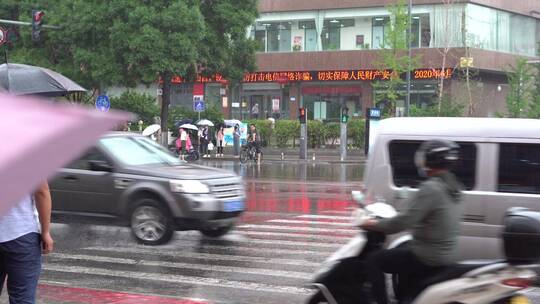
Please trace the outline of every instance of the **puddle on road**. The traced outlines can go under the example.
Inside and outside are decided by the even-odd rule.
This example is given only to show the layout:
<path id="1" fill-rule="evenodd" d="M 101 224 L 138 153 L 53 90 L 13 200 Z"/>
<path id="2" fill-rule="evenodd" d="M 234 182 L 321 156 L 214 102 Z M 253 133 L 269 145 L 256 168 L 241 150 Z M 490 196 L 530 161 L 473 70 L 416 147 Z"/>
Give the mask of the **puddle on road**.
<path id="1" fill-rule="evenodd" d="M 243 165 L 237 162 L 214 162 L 210 161 L 202 164 L 231 171 L 246 178 L 251 178 L 281 180 L 314 181 L 354 182 L 361 182 L 364 169 L 364 164 L 356 163 L 328 163 L 324 162 L 316 163 L 305 163 L 286 161 L 282 162 L 278 161 L 264 162 L 259 165 L 250 163 Z"/>

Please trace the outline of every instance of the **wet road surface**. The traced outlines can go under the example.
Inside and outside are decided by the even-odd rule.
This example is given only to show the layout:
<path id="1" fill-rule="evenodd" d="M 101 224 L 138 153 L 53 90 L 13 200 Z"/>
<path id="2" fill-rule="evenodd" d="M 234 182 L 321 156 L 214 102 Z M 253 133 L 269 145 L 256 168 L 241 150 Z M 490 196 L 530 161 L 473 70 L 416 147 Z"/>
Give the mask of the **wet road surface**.
<path id="1" fill-rule="evenodd" d="M 311 291 L 305 286 L 320 263 L 356 232 L 348 223 L 351 190 L 357 188 L 360 183 L 269 181 L 246 179 L 247 210 L 235 231 L 225 237 L 217 239 L 205 238 L 197 231 L 177 232 L 171 242 L 162 246 L 145 246 L 137 244 L 132 237 L 128 228 L 108 226 L 75 224 L 53 224 L 52 231 L 56 241 L 56 251 L 45 258 L 39 290 L 39 303 L 191 303 L 301 303 Z"/>
<path id="2" fill-rule="evenodd" d="M 209 159 L 199 163 L 202 164 L 232 171 L 248 179 L 280 180 L 295 181 L 307 181 L 311 182 L 318 181 L 341 182 L 341 183 L 352 182 L 361 182 L 364 168 L 364 162 L 339 163 L 319 161 L 315 162 L 309 161 L 290 160 L 284 161 L 264 161 L 259 165 L 251 163 L 241 164 L 236 161 L 225 161 Z"/>
<path id="3" fill-rule="evenodd" d="M 348 222 L 351 206 L 350 191 L 358 188 L 362 169 L 360 165 L 346 165 L 338 171 L 329 164 L 291 163 L 241 166 L 232 162 L 209 162 L 209 164 L 238 172 L 246 177 L 247 211 L 234 231 L 224 237 L 215 239 L 204 237 L 197 231 L 176 232 L 171 242 L 161 246 L 144 246 L 136 243 L 128 228 L 97 225 L 54 223 L 52 229 L 56 244 L 56 251 L 45 258 L 38 293 L 38 303 L 54 304 L 67 303 L 115 303 L 119 304 L 152 303 L 176 304 L 229 303 L 303 303 L 312 290 L 306 286 L 321 262 L 357 232 Z M 533 293 L 533 303 L 540 303 L 540 295 Z M 0 299 L 0 303 L 8 303 L 4 294 Z M 294 179 L 294 174 L 299 174 L 300 178 Z"/>

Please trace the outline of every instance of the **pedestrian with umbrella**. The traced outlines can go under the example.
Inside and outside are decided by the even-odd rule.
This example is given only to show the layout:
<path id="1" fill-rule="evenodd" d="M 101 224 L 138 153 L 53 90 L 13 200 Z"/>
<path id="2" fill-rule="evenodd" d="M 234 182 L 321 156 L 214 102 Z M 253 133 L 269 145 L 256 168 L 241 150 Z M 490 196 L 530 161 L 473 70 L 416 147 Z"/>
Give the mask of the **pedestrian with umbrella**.
<path id="1" fill-rule="evenodd" d="M 179 126 L 180 131 L 180 135 L 176 142 L 177 149 L 183 149 L 179 153 L 182 160 L 189 161 L 199 160 L 199 154 L 193 145 L 191 140 L 190 131 L 200 131 L 195 125 L 189 124 L 184 124 Z M 183 141 L 181 136 L 182 132 L 182 129 L 185 133 L 185 144 Z"/>
<path id="2" fill-rule="evenodd" d="M 208 152 L 208 147 L 210 140 L 209 130 L 209 126 L 214 126 L 214 125 L 211 121 L 206 119 L 203 119 L 198 122 L 197 123 L 198 126 L 202 126 L 199 133 L 199 137 L 201 154 L 203 155 L 203 158 L 208 158 L 211 156 Z"/>
<path id="3" fill-rule="evenodd" d="M 186 130 L 183 128 L 179 128 L 179 136 L 176 141 L 176 145 L 179 155 L 180 160 L 185 160 L 185 154 L 187 151 L 187 139 L 188 135 Z"/>

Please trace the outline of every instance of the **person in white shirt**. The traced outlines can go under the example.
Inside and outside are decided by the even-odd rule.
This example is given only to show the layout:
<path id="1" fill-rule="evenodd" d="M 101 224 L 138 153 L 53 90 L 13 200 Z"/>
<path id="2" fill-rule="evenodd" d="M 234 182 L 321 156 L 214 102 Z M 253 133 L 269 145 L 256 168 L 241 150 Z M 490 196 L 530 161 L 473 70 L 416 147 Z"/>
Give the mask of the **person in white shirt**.
<path id="1" fill-rule="evenodd" d="M 7 288 L 10 304 L 35 304 L 37 285 L 41 270 L 41 255 L 52 252 L 54 244 L 50 231 L 51 208 L 52 204 L 48 184 L 44 182 L 34 193 L 26 195 L 13 207 L 7 213 L 0 216 L 0 294 L 7 277 Z"/>

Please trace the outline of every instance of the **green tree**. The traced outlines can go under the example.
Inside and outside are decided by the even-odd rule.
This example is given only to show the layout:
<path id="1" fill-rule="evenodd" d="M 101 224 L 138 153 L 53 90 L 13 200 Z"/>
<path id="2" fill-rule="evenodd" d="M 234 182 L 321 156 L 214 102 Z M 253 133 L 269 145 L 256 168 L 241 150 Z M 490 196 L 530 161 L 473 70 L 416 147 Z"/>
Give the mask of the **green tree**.
<path id="1" fill-rule="evenodd" d="M 110 1 L 90 0 L 72 0 L 41 1 L 38 5 L 29 0 L 16 1 L 11 0 L 0 3 L 0 12 L 9 11 L 11 15 L 24 11 L 18 20 L 30 20 L 30 9 L 38 7 L 46 11 L 45 22 L 64 26 L 60 31 L 47 30 L 43 44 L 35 45 L 29 42 L 29 32 L 14 48 L 17 61 L 49 67 L 60 72 L 89 88 L 101 88 L 113 85 L 134 86 L 139 83 L 155 83 L 159 78 L 163 86 L 162 106 L 161 111 L 163 131 L 167 130 L 168 112 L 170 101 L 171 78 L 176 75 L 193 80 L 197 74 L 210 75 L 218 72 L 232 81 L 240 81 L 245 70 L 253 70 L 255 66 L 255 42 L 246 37 L 246 28 L 254 22 L 257 15 L 257 0 L 222 0 L 218 1 L 202 0 L 167 0 L 145 1 L 126 0 Z"/>
<path id="2" fill-rule="evenodd" d="M 534 86 L 533 99 L 533 103 L 530 108 L 528 115 L 529 118 L 535 118 L 539 119 L 540 117 L 540 64 L 534 64 L 533 74 L 534 76 Z"/>
<path id="3" fill-rule="evenodd" d="M 278 120 L 274 129 L 273 134 L 276 140 L 277 146 L 281 148 L 284 148 L 288 146 L 288 142 L 292 139 L 294 139 L 298 132 L 300 125 L 297 120 Z"/>
<path id="4" fill-rule="evenodd" d="M 421 107 L 417 105 L 411 105 L 410 114 L 411 117 L 462 117 L 465 107 L 462 103 L 457 102 L 453 100 L 447 95 L 443 95 L 442 99 L 440 103 L 432 104 L 425 107 Z"/>
<path id="5" fill-rule="evenodd" d="M 339 140 L 340 134 L 340 130 L 341 126 L 340 123 L 332 122 L 325 124 L 326 132 L 326 138 L 332 141 L 331 145 L 334 146 L 337 141 L 338 138 Z"/>
<path id="6" fill-rule="evenodd" d="M 361 148 L 364 146 L 365 134 L 365 119 L 354 119 L 350 121 L 349 120 L 347 131 L 348 135 L 348 139 L 349 138 L 353 140 L 353 146 L 358 147 L 356 148 Z"/>
<path id="7" fill-rule="evenodd" d="M 508 117 L 514 118 L 527 117 L 531 110 L 531 108 L 535 106 L 533 92 L 534 94 L 535 86 L 534 81 L 535 75 L 533 67 L 527 63 L 527 60 L 520 57 L 507 73 L 509 88 L 506 99 L 507 105 L 507 113 Z"/>
<path id="8" fill-rule="evenodd" d="M 407 53 L 409 42 L 408 31 L 410 24 L 406 5 L 404 0 L 397 0 L 397 3 L 388 7 L 390 14 L 390 22 L 385 28 L 385 32 L 383 48 L 380 52 L 378 65 L 380 69 L 391 69 L 393 73 L 389 80 L 382 81 L 378 81 L 373 84 L 374 88 L 378 93 L 374 94 L 376 103 L 384 102 L 386 115 L 394 116 L 397 101 L 404 98 L 402 91 L 403 86 L 405 82 L 400 76 L 410 70 L 412 71 L 418 65 L 419 57 L 409 58 Z"/>
<path id="9" fill-rule="evenodd" d="M 129 91 L 125 91 L 121 96 L 111 98 L 111 108 L 115 109 L 124 110 L 135 114 L 139 117 L 136 118 L 142 120 L 146 124 L 150 124 L 154 122 L 154 117 L 159 116 L 159 108 L 155 101 L 155 98 L 147 94 L 139 94 L 135 92 Z"/>

